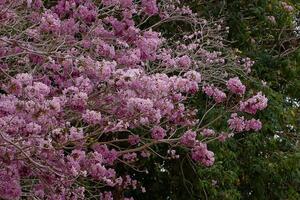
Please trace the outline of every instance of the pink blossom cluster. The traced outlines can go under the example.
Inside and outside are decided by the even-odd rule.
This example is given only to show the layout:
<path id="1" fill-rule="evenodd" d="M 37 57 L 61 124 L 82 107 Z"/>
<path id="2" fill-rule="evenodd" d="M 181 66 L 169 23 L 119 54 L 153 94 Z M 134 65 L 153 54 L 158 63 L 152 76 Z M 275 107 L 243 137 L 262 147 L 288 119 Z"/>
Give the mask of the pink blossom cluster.
<path id="1" fill-rule="evenodd" d="M 214 154 L 213 152 L 208 150 L 206 144 L 201 142 L 198 140 L 197 139 L 197 133 L 191 130 L 188 130 L 181 136 L 180 143 L 185 146 L 188 147 L 193 148 L 191 149 L 192 153 L 192 159 L 204 165 L 205 166 L 209 166 L 213 165 L 214 161 Z"/>
<path id="2" fill-rule="evenodd" d="M 255 61 L 251 60 L 250 58 L 246 57 L 247 58 L 242 58 L 240 62 L 238 63 L 241 63 L 243 67 L 246 71 L 248 73 L 252 72 L 251 71 L 251 67 L 255 64 Z"/>
<path id="3" fill-rule="evenodd" d="M 202 130 L 201 134 L 205 137 L 210 137 L 215 135 L 216 134 L 214 130 L 210 129 L 206 129 L 206 128 Z"/>
<path id="4" fill-rule="evenodd" d="M 219 52 L 211 52 L 194 36 L 185 41 L 184 32 L 178 32 L 178 39 L 165 37 L 160 27 L 162 23 L 169 20 L 184 19 L 199 29 L 204 27 L 204 33 L 219 38 L 219 29 L 210 26 L 206 20 L 199 17 L 179 1 L 134 0 L 59 0 L 50 8 L 45 7 L 42 0 L 1 0 L 0 5 L 1 20 L 0 53 L 0 185 L 0 199 L 84 199 L 91 194 L 104 199 L 119 199 L 115 191 L 120 191 L 123 199 L 134 199 L 125 195 L 127 190 L 138 190 L 145 192 L 143 185 L 128 171 L 119 169 L 123 166 L 144 167 L 140 161 L 156 154 L 152 146 L 159 148 L 163 145 L 168 149 L 166 153 L 168 158 L 181 159 L 175 149 L 182 148 L 191 154 L 192 159 L 205 166 L 211 166 L 214 162 L 214 153 L 209 151 L 205 142 L 199 140 L 197 133 L 201 130 L 204 137 L 218 137 L 213 129 L 201 129 L 197 116 L 198 110 L 188 101 L 197 93 L 204 93 L 220 105 L 227 97 L 224 82 L 218 83 L 218 88 L 212 85 L 219 80 L 227 80 L 222 72 L 226 57 Z M 229 123 L 229 128 L 237 132 L 241 131 L 260 130 L 262 123 L 254 119 L 246 121 L 234 115 Z M 252 113 L 265 108 L 268 100 L 259 92 L 257 95 L 240 104 L 240 111 Z M 228 80 L 227 86 L 230 91 L 237 94 L 245 94 L 245 87 L 238 78 Z M 88 191 L 88 185 L 92 185 L 96 182 L 100 186 L 93 191 Z M 238 69 L 242 69 L 236 60 L 227 60 Z M 147 19 L 153 17 L 154 25 L 147 25 Z M 196 37 L 202 37 L 203 33 L 199 30 Z M 216 77 L 210 75 L 212 70 L 216 71 Z"/>
<path id="5" fill-rule="evenodd" d="M 281 5 L 285 11 L 290 12 L 292 12 L 294 9 L 294 7 L 285 2 L 281 1 L 281 3 L 280 1 Z"/>
<path id="6" fill-rule="evenodd" d="M 166 131 L 162 128 L 157 126 L 153 128 L 151 132 L 151 134 L 152 138 L 156 140 L 160 140 L 164 138 L 166 135 Z"/>
<path id="7" fill-rule="evenodd" d="M 205 166 L 209 166 L 213 165 L 215 158 L 214 159 L 214 154 L 213 152 L 208 150 L 207 147 L 208 146 L 204 143 L 198 142 L 192 150 L 192 158 L 196 161 L 200 162 L 201 163 Z"/>
<path id="8" fill-rule="evenodd" d="M 226 85 L 227 87 L 232 93 L 242 95 L 245 93 L 246 89 L 245 84 L 244 86 L 238 77 L 234 77 L 236 78 L 231 78 L 227 81 Z"/>
<path id="9" fill-rule="evenodd" d="M 213 51 L 211 52 L 204 49 L 202 49 L 197 53 L 200 54 L 202 58 L 204 61 L 204 63 L 211 64 L 224 64 L 225 60 L 222 56 L 222 53 L 221 52 Z"/>
<path id="10" fill-rule="evenodd" d="M 140 139 L 139 135 L 129 135 L 128 138 L 128 142 L 132 145 L 134 145 L 139 144 L 140 140 Z"/>
<path id="11" fill-rule="evenodd" d="M 195 145 L 196 141 L 196 136 L 197 136 L 196 132 L 190 130 L 186 132 L 182 135 L 180 142 L 184 145 L 189 147 L 193 147 Z"/>
<path id="12" fill-rule="evenodd" d="M 257 94 L 245 101 L 241 101 L 240 104 L 240 111 L 246 112 L 251 114 L 255 114 L 258 110 L 262 110 L 266 108 L 268 103 L 268 99 L 261 93 L 263 92 L 258 92 Z"/>
<path id="13" fill-rule="evenodd" d="M 204 85 L 202 89 L 205 94 L 211 97 L 213 97 L 213 99 L 214 99 L 216 103 L 220 103 L 224 101 L 225 101 L 226 97 L 227 97 L 225 93 L 216 87 L 215 87 L 212 85 Z"/>
<path id="14" fill-rule="evenodd" d="M 228 121 L 229 128 L 233 131 L 238 133 L 240 132 L 253 130 L 254 131 L 258 131 L 262 128 L 262 124 L 259 119 L 257 120 L 258 119 L 245 120 L 243 116 L 241 117 L 238 116 L 237 113 L 233 113 L 232 115 L 231 113 L 231 117 Z"/>

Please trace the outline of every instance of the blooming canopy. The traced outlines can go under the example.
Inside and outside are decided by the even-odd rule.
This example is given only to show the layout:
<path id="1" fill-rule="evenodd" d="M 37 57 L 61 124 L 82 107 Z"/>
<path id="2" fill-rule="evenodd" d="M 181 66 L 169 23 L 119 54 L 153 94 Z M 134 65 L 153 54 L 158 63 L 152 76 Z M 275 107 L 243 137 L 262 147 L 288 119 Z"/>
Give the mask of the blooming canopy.
<path id="1" fill-rule="evenodd" d="M 234 76 L 228 68 L 233 67 L 244 73 L 248 73 L 253 61 L 247 60 L 246 64 L 241 64 L 236 56 L 229 57 L 223 54 L 231 52 L 222 43 L 223 32 L 219 29 L 223 22 L 211 23 L 199 17 L 178 1 L 168 1 L 144 0 L 138 2 L 130 0 L 104 0 L 100 1 L 82 0 L 59 0 L 50 8 L 45 6 L 41 0 L 1 0 L 0 5 L 0 74 L 1 78 L 0 111 L 0 197 L 6 199 L 19 199 L 25 196 L 43 199 L 83 199 L 92 193 L 104 200 L 114 199 L 116 190 L 122 191 L 122 198 L 126 199 L 123 191 L 130 190 L 146 191 L 139 180 L 135 180 L 133 174 L 118 171 L 117 165 L 132 166 L 140 160 L 156 154 L 152 146 L 166 145 L 171 158 L 180 159 L 180 155 L 176 155 L 175 147 L 184 149 L 196 163 L 206 166 L 212 166 L 215 160 L 213 151 L 208 150 L 207 137 L 216 138 L 221 137 L 213 130 L 207 129 L 197 117 L 197 109 L 186 102 L 198 92 L 207 95 L 208 101 L 219 105 L 227 101 L 232 102 L 234 111 L 254 114 L 267 106 L 267 99 L 260 93 L 253 97 L 236 105 L 236 101 L 229 98 L 227 88 L 239 98 L 246 94 L 246 89 L 238 77 L 228 79 Z M 228 121 L 228 131 L 234 133 L 253 130 L 258 131 L 262 125 L 260 121 L 255 119 L 247 120 L 234 113 Z M 193 26 L 196 30 L 191 33 L 178 32 L 175 37 L 164 36 L 160 27 L 175 21 L 183 21 Z M 88 185 L 97 182 L 95 191 L 88 191 Z M 152 17 L 157 20 L 152 24 L 146 20 Z M 211 41 L 207 46 L 202 41 Z M 227 109 L 230 114 L 233 109 Z"/>

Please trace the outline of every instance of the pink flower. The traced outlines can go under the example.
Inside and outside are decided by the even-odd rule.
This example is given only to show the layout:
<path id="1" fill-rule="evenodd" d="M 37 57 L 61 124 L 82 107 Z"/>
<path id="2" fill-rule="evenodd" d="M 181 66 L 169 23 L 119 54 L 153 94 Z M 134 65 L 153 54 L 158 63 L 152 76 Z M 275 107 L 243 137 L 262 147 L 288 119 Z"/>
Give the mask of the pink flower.
<path id="1" fill-rule="evenodd" d="M 245 125 L 245 129 L 248 131 L 250 130 L 259 131 L 262 127 L 262 122 L 261 124 L 260 120 L 252 119 L 251 120 L 247 120 Z"/>
<path id="2" fill-rule="evenodd" d="M 180 67 L 185 69 L 190 67 L 191 65 L 191 60 L 189 56 L 185 55 L 179 58 L 178 59 L 177 61 L 179 66 L 180 66 Z"/>
<path id="3" fill-rule="evenodd" d="M 30 8 L 32 3 L 32 0 L 27 0 L 27 7 Z"/>
<path id="4" fill-rule="evenodd" d="M 188 78 L 190 80 L 197 81 L 195 82 L 200 83 L 202 79 L 201 76 L 201 74 L 199 72 L 191 70 L 191 71 L 186 72 L 184 75 L 184 77 Z"/>
<path id="5" fill-rule="evenodd" d="M 244 117 L 238 117 L 237 113 L 233 113 L 232 115 L 231 113 L 231 117 L 228 121 L 228 124 L 230 129 L 237 132 L 241 132 L 244 131 L 246 124 L 245 126 L 245 122 Z"/>
<path id="6" fill-rule="evenodd" d="M 73 108 L 80 110 L 83 110 L 87 104 L 88 96 L 87 94 L 83 92 L 79 92 L 79 93 L 73 95 L 70 99 L 70 104 L 71 104 Z"/>
<path id="7" fill-rule="evenodd" d="M 33 78 L 31 74 L 25 73 L 21 73 L 16 75 L 16 79 L 24 86 L 31 85 L 33 80 Z"/>
<path id="8" fill-rule="evenodd" d="M 207 147 L 208 146 L 204 143 L 199 142 L 192 150 L 192 159 L 198 162 L 199 162 L 205 166 L 209 166 L 213 165 L 215 158 L 214 159 L 214 154 L 213 152 L 208 150 Z"/>
<path id="9" fill-rule="evenodd" d="M 158 9 L 157 5 L 156 0 L 142 0 L 142 4 L 141 4 L 144 9 L 145 13 L 147 13 L 149 15 L 154 15 L 158 13 Z"/>
<path id="10" fill-rule="evenodd" d="M 128 137 L 128 141 L 131 145 L 135 145 L 139 143 L 140 141 L 140 137 L 137 135 L 129 135 Z"/>
<path id="11" fill-rule="evenodd" d="M 284 10 L 288 12 L 291 12 L 295 9 L 293 7 L 289 5 L 285 2 L 281 2 L 282 7 L 283 5 Z"/>
<path id="12" fill-rule="evenodd" d="M 151 133 L 152 138 L 156 140 L 160 140 L 164 138 L 166 135 L 166 131 L 162 128 L 159 126 L 154 126 L 156 127 L 152 128 Z"/>
<path id="13" fill-rule="evenodd" d="M 257 94 L 246 101 L 244 102 L 241 101 L 240 104 L 240 111 L 246 112 L 251 114 L 255 114 L 258 110 L 262 110 L 266 108 L 267 107 L 268 99 L 262 93 L 262 92 L 257 93 Z"/>
<path id="14" fill-rule="evenodd" d="M 217 88 L 213 86 L 209 85 L 205 85 L 207 86 L 203 86 L 202 90 L 209 96 L 214 98 L 213 99 L 218 103 L 222 103 L 221 102 L 225 101 L 226 97 L 226 94 Z"/>
<path id="15" fill-rule="evenodd" d="M 102 113 L 91 110 L 86 110 L 86 111 L 82 116 L 83 120 L 88 123 L 95 125 L 97 124 L 101 124 L 102 118 L 101 114 Z"/>
<path id="16" fill-rule="evenodd" d="M 215 135 L 215 131 L 211 129 L 202 129 L 204 130 L 200 133 L 205 137 L 215 136 L 213 135 Z"/>
<path id="17" fill-rule="evenodd" d="M 0 95 L 0 113 L 4 113 L 13 114 L 16 110 L 16 105 L 18 101 L 18 97 L 17 99 L 16 96 L 12 95 Z"/>
<path id="18" fill-rule="evenodd" d="M 102 64 L 101 68 L 100 77 L 104 80 L 108 80 L 112 75 L 115 70 L 115 69 L 117 65 L 117 64 L 114 60 L 113 62 L 107 61 L 103 61 Z"/>
<path id="19" fill-rule="evenodd" d="M 149 31 L 144 32 L 143 36 L 137 41 L 137 46 L 140 50 L 141 54 L 141 59 L 143 60 L 147 60 L 154 61 L 156 58 L 157 50 L 162 42 L 162 41 L 160 38 L 160 34 L 151 30 Z"/>
<path id="20" fill-rule="evenodd" d="M 118 0 L 120 1 L 120 5 L 124 8 L 126 8 L 131 7 L 133 2 L 131 1 L 133 0 Z"/>
<path id="21" fill-rule="evenodd" d="M 0 194 L 1 198 L 11 200 L 16 199 L 20 199 L 22 192 L 18 176 L 14 175 L 16 176 L 10 175 L 14 173 L 14 172 L 7 173 L 6 170 L 2 170 L 2 171 L 0 174 Z"/>
<path id="22" fill-rule="evenodd" d="M 96 19 L 97 13 L 95 9 L 96 8 L 85 6 L 86 5 L 81 5 L 78 7 L 78 11 L 77 15 L 85 21 L 91 23 L 89 22 L 93 22 Z"/>
<path id="23" fill-rule="evenodd" d="M 12 79 L 9 84 L 7 88 L 7 90 L 9 93 L 19 96 L 17 95 L 21 95 L 23 89 L 22 84 L 19 80 L 15 79 Z"/>
<path id="24" fill-rule="evenodd" d="M 135 153 L 128 153 L 123 155 L 123 159 L 129 162 L 132 162 L 136 160 L 137 158 L 137 154 Z"/>
<path id="25" fill-rule="evenodd" d="M 251 72 L 251 68 L 254 64 L 255 62 L 251 60 L 251 59 L 247 57 L 248 58 L 243 58 L 242 60 L 243 66 L 246 72 L 246 73 L 250 73 Z"/>
<path id="26" fill-rule="evenodd" d="M 289 12 L 291 12 L 295 9 L 291 6 L 289 5 L 287 6 L 285 6 L 284 9 Z"/>
<path id="27" fill-rule="evenodd" d="M 81 91 L 85 93 L 90 94 L 93 90 L 94 85 L 93 84 L 90 80 L 91 79 L 85 78 L 82 76 L 79 77 L 75 79 L 75 84 L 77 88 Z"/>
<path id="28" fill-rule="evenodd" d="M 72 141 L 82 140 L 84 138 L 84 134 L 82 129 L 78 129 L 74 127 L 72 127 L 70 128 L 69 139 Z"/>
<path id="29" fill-rule="evenodd" d="M 74 36 L 75 34 L 79 32 L 79 27 L 77 23 L 76 25 L 76 21 L 72 18 L 71 18 L 69 19 L 68 19 L 64 21 L 62 21 L 60 28 L 61 29 L 60 32 L 66 35 L 70 35 Z"/>
<path id="30" fill-rule="evenodd" d="M 26 125 L 26 130 L 28 133 L 35 134 L 39 134 L 41 131 L 41 126 L 33 122 L 30 122 L 30 123 Z"/>
<path id="31" fill-rule="evenodd" d="M 118 152 L 116 150 L 112 149 L 111 150 L 106 146 L 108 145 L 102 145 L 96 144 L 91 148 L 93 148 L 95 152 L 99 153 L 101 156 L 101 160 L 102 160 L 101 162 L 111 165 L 112 165 L 115 160 L 116 160 L 118 156 Z"/>
<path id="32" fill-rule="evenodd" d="M 47 32 L 52 32 L 56 34 L 60 34 L 59 33 L 61 29 L 61 21 L 57 15 L 56 13 L 52 13 L 51 11 L 46 11 L 48 12 L 44 13 L 41 19 L 41 22 L 40 27 L 42 31 Z"/>
<path id="33" fill-rule="evenodd" d="M 41 0 L 33 0 L 33 4 L 32 7 L 37 10 L 40 9 L 43 5 L 43 1 Z"/>
<path id="34" fill-rule="evenodd" d="M 221 142 L 225 142 L 230 136 L 230 134 L 226 133 L 222 133 L 216 138 Z"/>
<path id="35" fill-rule="evenodd" d="M 105 193 L 100 193 L 100 200 L 113 200 L 113 196 L 111 192 L 103 192 Z"/>
<path id="36" fill-rule="evenodd" d="M 97 44 L 96 50 L 100 56 L 104 57 L 104 58 L 108 57 L 110 58 L 114 58 L 115 56 L 115 51 L 114 47 L 108 44 L 102 40 L 100 40 Z"/>
<path id="37" fill-rule="evenodd" d="M 44 99 L 50 92 L 50 90 L 49 86 L 48 86 L 43 83 L 39 82 L 35 82 L 34 81 L 33 86 L 27 86 L 25 89 L 25 91 L 28 97 L 31 98 Z"/>
<path id="38" fill-rule="evenodd" d="M 195 144 L 196 140 L 196 136 L 197 136 L 196 132 L 190 130 L 186 132 L 181 136 L 180 142 L 184 145 L 189 147 L 193 147 Z"/>
<path id="39" fill-rule="evenodd" d="M 64 98 L 55 97 L 54 96 L 52 100 L 49 100 L 47 101 L 49 109 L 56 112 L 60 112 L 63 106 L 64 106 L 65 100 Z"/>
<path id="40" fill-rule="evenodd" d="M 148 151 L 143 151 L 142 150 L 141 155 L 143 158 L 147 158 L 151 156 L 150 152 Z"/>
<path id="41" fill-rule="evenodd" d="M 249 120 L 245 120 L 244 117 L 238 117 L 237 113 L 233 113 L 228 121 L 229 127 L 232 130 L 238 132 L 254 130 L 254 131 L 258 131 L 262 128 L 262 124 L 260 121 L 260 120 L 253 119 Z"/>
<path id="42" fill-rule="evenodd" d="M 239 94 L 241 95 L 245 93 L 246 87 L 243 85 L 238 77 L 234 77 L 236 78 L 232 78 L 228 80 L 226 86 L 227 84 L 227 87 L 232 93 Z"/>

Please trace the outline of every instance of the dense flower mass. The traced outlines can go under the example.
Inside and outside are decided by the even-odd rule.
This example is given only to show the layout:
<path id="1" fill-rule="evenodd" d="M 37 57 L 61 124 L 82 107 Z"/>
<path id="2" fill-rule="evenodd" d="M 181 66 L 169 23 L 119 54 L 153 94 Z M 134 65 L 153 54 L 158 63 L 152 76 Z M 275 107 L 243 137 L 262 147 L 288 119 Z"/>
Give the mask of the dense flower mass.
<path id="1" fill-rule="evenodd" d="M 160 140 L 164 138 L 166 136 L 166 132 L 163 128 L 159 127 L 157 127 L 157 126 L 153 128 L 151 132 L 151 134 L 152 138 L 156 140 Z"/>
<path id="2" fill-rule="evenodd" d="M 238 78 L 228 79 L 237 76 L 231 72 L 248 73 L 253 64 L 252 60 L 224 55 L 234 53 L 222 43 L 223 32 L 218 28 L 224 24 L 220 22 L 209 22 L 193 13 L 188 7 L 182 6 L 183 2 L 170 0 L 165 1 L 147 0 L 138 1 L 128 0 L 59 0 L 50 7 L 39 0 L 0 0 L 0 165 L 0 199 L 87 199 L 96 196 L 103 200 L 114 199 L 134 199 L 125 191 L 136 190 L 146 192 L 141 180 L 135 180 L 135 175 L 125 167 L 129 166 L 141 174 L 145 168 L 143 160 L 161 153 L 167 158 L 181 159 L 180 153 L 185 152 L 197 163 L 209 167 L 215 162 L 214 153 L 208 150 L 208 139 L 224 141 L 235 133 L 246 131 L 259 131 L 263 124 L 257 119 L 248 120 L 243 116 L 232 114 L 225 131 L 232 131 L 229 135 L 206 127 L 210 124 L 203 124 L 206 114 L 216 106 L 224 106 L 224 110 L 229 113 L 236 112 L 253 114 L 267 107 L 267 98 L 260 92 L 255 96 L 245 101 L 240 101 L 241 95 L 247 96 L 245 87 Z M 197 30 L 189 35 L 186 31 L 178 31 L 174 37 L 164 35 L 163 26 L 170 21 L 182 20 Z M 202 108 L 205 113 L 201 120 L 197 119 L 198 111 L 194 105 L 188 103 L 196 94 L 207 97 L 207 105 Z M 226 86 L 233 93 L 238 94 L 231 98 L 226 93 Z M 210 40 L 209 45 L 204 44 L 206 40 Z M 96 186 L 90 191 L 90 185 Z M 232 109 L 227 107 L 234 104 Z"/>

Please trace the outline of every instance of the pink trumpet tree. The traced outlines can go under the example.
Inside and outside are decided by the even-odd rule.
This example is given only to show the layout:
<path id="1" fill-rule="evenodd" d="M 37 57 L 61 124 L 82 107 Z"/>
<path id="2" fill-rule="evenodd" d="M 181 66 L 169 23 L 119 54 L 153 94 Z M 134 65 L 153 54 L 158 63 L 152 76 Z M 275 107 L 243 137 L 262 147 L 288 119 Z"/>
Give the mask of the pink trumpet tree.
<path id="1" fill-rule="evenodd" d="M 42 0 L 0 0 L 0 198 L 5 199 L 83 199 L 92 194 L 96 198 L 105 200 L 112 199 L 134 199 L 123 195 L 125 190 L 135 190 L 146 191 L 140 180 L 135 180 L 133 174 L 120 172 L 116 168 L 117 164 L 137 168 L 136 163 L 151 156 L 157 156 L 153 146 L 165 145 L 169 150 L 160 157 L 180 159 L 182 155 L 177 155 L 175 149 L 182 148 L 195 162 L 205 166 L 211 166 L 215 162 L 214 153 L 209 150 L 209 142 L 216 139 L 221 141 L 239 132 L 253 130 L 258 131 L 262 125 L 260 121 L 239 116 L 246 112 L 252 114 L 267 107 L 267 98 L 261 93 L 247 100 L 243 100 L 247 94 L 246 88 L 234 72 L 249 73 L 253 62 L 247 58 L 240 58 L 223 44 L 226 29 L 222 21 L 208 21 L 200 17 L 177 0 L 158 1 L 154 0 L 135 1 L 131 0 L 59 0 L 50 8 L 44 6 Z M 228 114 L 233 113 L 228 120 L 228 133 L 217 133 L 210 124 L 203 124 L 203 120 L 213 107 L 224 105 Z M 197 117 L 198 112 L 193 105 L 186 103 L 197 93 L 204 93 L 210 101 L 204 116 Z M 164 34 L 166 25 L 175 23 L 188 25 L 189 29 L 177 29 L 172 36 Z M 99 186 L 89 192 L 89 186 L 95 183 Z"/>

